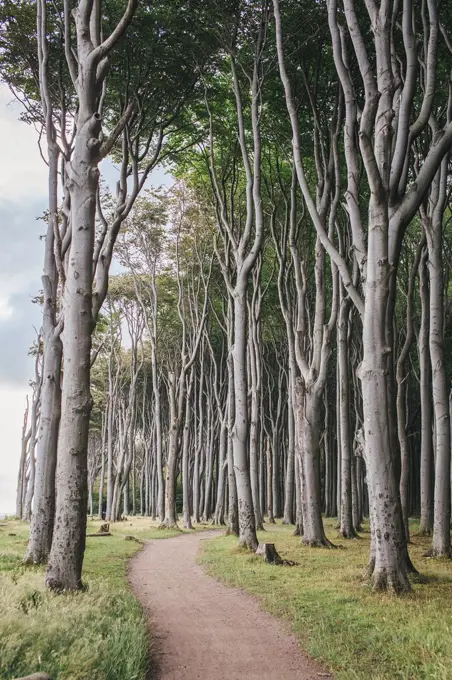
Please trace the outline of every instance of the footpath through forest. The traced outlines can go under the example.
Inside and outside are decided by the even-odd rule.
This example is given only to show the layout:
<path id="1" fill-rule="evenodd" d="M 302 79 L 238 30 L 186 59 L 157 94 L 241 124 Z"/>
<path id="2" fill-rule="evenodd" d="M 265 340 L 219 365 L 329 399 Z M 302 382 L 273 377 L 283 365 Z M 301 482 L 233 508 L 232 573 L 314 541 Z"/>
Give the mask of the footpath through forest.
<path id="1" fill-rule="evenodd" d="M 129 576 L 133 591 L 142 604 L 147 615 L 151 638 L 151 678 L 161 680 L 315 680 L 332 677 L 301 651 L 296 640 L 285 624 L 260 609 L 257 601 L 242 591 L 222 585 L 207 575 L 196 562 L 196 556 L 201 542 L 216 535 L 216 530 L 193 534 L 184 534 L 173 539 L 151 541 L 132 559 Z"/>

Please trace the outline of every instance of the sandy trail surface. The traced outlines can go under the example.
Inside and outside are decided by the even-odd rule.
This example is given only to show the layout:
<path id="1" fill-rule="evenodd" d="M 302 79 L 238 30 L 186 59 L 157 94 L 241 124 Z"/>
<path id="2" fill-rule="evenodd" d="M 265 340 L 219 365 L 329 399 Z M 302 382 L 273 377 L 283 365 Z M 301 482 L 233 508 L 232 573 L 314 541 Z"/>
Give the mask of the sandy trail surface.
<path id="1" fill-rule="evenodd" d="M 151 541 L 130 562 L 129 577 L 133 591 L 142 604 L 148 617 L 151 639 L 151 669 L 149 677 L 153 680 L 316 680 L 333 677 L 301 651 L 295 638 L 290 632 L 287 625 L 261 610 L 256 600 L 242 591 L 221 584 L 208 576 L 195 561 L 201 542 L 219 534 L 216 530 L 193 534 L 185 534 L 175 538 Z"/>

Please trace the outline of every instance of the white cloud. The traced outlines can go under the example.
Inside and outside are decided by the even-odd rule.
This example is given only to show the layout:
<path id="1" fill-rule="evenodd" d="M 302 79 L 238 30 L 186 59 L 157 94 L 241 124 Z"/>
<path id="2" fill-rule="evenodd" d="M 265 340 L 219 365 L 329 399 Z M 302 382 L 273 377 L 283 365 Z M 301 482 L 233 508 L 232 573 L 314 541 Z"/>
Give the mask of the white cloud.
<path id="1" fill-rule="evenodd" d="M 38 134 L 35 128 L 19 120 L 22 107 L 5 85 L 0 85 L 0 140 L 2 152 L 0 156 L 0 201 L 6 200 L 13 201 L 19 199 L 29 200 L 34 197 L 46 194 L 47 168 L 41 157 L 38 146 Z"/>

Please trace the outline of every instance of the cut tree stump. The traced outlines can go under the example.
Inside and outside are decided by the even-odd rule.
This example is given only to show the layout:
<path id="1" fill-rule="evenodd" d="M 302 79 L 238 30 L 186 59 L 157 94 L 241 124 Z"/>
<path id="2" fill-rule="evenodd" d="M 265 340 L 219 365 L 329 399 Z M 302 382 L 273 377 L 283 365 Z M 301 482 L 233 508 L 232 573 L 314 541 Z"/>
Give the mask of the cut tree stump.
<path id="1" fill-rule="evenodd" d="M 87 537 L 96 537 L 107 536 L 111 536 L 111 534 L 109 530 L 109 523 L 105 523 L 100 526 L 98 532 L 90 534 L 87 534 Z"/>
<path id="2" fill-rule="evenodd" d="M 276 565 L 295 566 L 297 563 L 293 561 L 283 559 L 278 553 L 275 548 L 275 544 L 267 543 L 260 543 L 256 551 L 256 555 L 261 555 L 264 557 L 264 561 L 269 564 Z"/>

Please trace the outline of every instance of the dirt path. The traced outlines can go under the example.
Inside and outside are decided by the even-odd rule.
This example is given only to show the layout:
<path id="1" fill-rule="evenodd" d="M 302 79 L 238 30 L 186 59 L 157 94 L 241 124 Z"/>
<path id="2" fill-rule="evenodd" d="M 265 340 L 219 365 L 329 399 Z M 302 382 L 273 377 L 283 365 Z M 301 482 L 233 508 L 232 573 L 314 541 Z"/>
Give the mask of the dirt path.
<path id="1" fill-rule="evenodd" d="M 207 575 L 196 563 L 196 556 L 201 542 L 219 532 L 210 531 L 163 540 L 152 541 L 131 560 L 129 576 L 133 591 L 147 612 L 152 639 L 151 659 L 153 667 L 151 678 L 161 680 L 315 680 L 331 677 L 301 651 L 294 636 L 289 632 L 286 625 L 260 609 L 256 600 L 239 590 L 222 585 Z"/>

